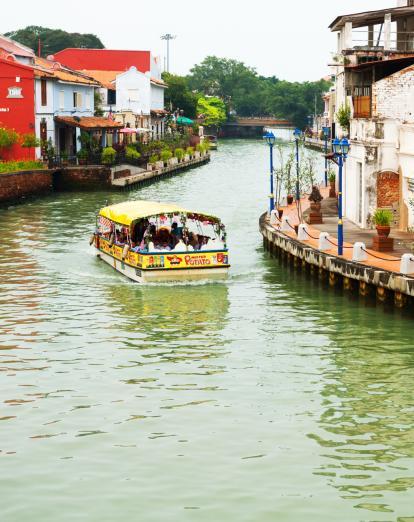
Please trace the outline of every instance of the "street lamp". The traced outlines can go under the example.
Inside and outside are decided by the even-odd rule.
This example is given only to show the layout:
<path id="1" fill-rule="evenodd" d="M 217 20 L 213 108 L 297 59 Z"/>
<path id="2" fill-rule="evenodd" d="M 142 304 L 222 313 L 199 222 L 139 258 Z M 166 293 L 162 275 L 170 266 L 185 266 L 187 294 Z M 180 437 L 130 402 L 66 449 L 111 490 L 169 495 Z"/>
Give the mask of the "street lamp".
<path id="1" fill-rule="evenodd" d="M 274 211 L 274 190 L 273 169 L 274 171 L 273 164 L 273 147 L 275 143 L 276 138 L 273 132 L 268 131 L 263 137 L 266 141 L 269 146 L 270 158 L 270 185 L 269 206 L 270 212 Z"/>
<path id="2" fill-rule="evenodd" d="M 328 185 L 328 160 L 327 156 L 328 150 L 328 140 L 330 136 L 330 128 L 328 127 L 323 127 L 322 129 L 325 145 L 325 187 L 329 186 Z"/>
<path id="3" fill-rule="evenodd" d="M 332 143 L 334 155 L 336 159 L 336 162 L 339 168 L 338 199 L 338 255 L 343 255 L 343 237 L 342 202 L 343 204 L 342 195 L 342 188 L 343 166 L 349 152 L 350 146 L 349 142 L 345 137 L 341 140 L 335 138 Z"/>
<path id="4" fill-rule="evenodd" d="M 299 159 L 299 143 L 302 136 L 302 132 L 300 129 L 296 128 L 293 133 L 294 135 L 296 146 L 296 199 L 297 203 L 299 203 L 300 197 L 300 191 L 299 178 L 300 174 Z"/>

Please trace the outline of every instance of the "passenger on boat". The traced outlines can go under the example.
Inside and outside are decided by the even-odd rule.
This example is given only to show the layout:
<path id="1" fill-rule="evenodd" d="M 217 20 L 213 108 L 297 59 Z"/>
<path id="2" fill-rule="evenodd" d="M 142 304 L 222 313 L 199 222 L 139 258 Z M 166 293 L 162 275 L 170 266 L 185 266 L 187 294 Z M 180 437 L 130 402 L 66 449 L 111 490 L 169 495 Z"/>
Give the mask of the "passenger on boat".
<path id="1" fill-rule="evenodd" d="M 177 222 L 173 222 L 171 226 L 171 234 L 177 238 L 178 239 L 182 239 L 183 235 L 183 227 L 179 227 Z"/>

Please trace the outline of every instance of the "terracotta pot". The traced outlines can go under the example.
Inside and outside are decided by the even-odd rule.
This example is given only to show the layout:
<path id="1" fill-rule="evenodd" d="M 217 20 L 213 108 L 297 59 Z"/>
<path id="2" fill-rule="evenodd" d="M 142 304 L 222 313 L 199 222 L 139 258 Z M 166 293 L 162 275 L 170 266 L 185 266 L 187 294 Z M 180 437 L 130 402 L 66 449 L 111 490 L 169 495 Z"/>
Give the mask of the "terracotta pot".
<path id="1" fill-rule="evenodd" d="M 320 213 L 321 209 L 321 203 L 319 202 L 311 202 L 310 207 L 312 212 L 313 211 L 315 213 Z"/>
<path id="2" fill-rule="evenodd" d="M 278 208 L 277 210 L 278 210 L 279 215 L 279 219 L 282 219 L 283 213 L 283 209 Z"/>
<path id="3" fill-rule="evenodd" d="M 293 203 L 294 199 L 295 198 L 291 195 L 288 195 L 287 197 L 287 201 L 288 205 L 291 205 Z"/>
<path id="4" fill-rule="evenodd" d="M 330 186 L 329 195 L 330 198 L 335 198 L 336 196 L 336 191 L 335 182 L 330 182 Z"/>
<path id="5" fill-rule="evenodd" d="M 377 225 L 376 228 L 378 236 L 386 238 L 389 236 L 391 228 L 389 227 L 391 226 L 385 226 Z"/>

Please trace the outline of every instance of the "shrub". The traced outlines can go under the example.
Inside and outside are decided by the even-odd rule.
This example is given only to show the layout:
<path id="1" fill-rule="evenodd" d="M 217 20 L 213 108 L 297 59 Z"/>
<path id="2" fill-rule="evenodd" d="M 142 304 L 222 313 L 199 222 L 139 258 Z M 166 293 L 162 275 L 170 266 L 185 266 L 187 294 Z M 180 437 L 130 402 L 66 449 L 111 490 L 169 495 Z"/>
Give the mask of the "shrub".
<path id="1" fill-rule="evenodd" d="M 171 157 L 172 159 L 172 152 L 168 149 L 163 149 L 161 152 L 160 157 L 162 161 L 167 162 Z"/>
<path id="2" fill-rule="evenodd" d="M 393 215 L 391 211 L 387 209 L 376 209 L 373 215 L 373 222 L 378 226 L 384 226 L 389 227 L 393 219 Z"/>
<path id="3" fill-rule="evenodd" d="M 152 166 L 153 165 L 158 161 L 159 161 L 159 155 L 157 154 L 152 154 L 149 158 L 149 162 Z"/>
<path id="4" fill-rule="evenodd" d="M 340 125 L 344 130 L 348 129 L 350 122 L 351 111 L 350 106 L 346 103 L 347 104 L 340 106 L 336 114 L 336 117 Z"/>
<path id="5" fill-rule="evenodd" d="M 20 171 L 32 170 L 36 170 L 44 168 L 43 162 L 38 161 L 9 161 L 5 162 L 0 162 L 0 173 L 6 173 Z"/>
<path id="6" fill-rule="evenodd" d="M 32 133 L 27 133 L 29 134 L 23 134 L 22 137 L 22 147 L 28 148 L 32 148 L 39 147 L 40 145 L 40 141 L 36 136 L 36 135 Z"/>
<path id="7" fill-rule="evenodd" d="M 6 149 L 11 147 L 19 141 L 19 134 L 15 131 L 13 129 L 9 129 L 4 127 L 0 127 L 0 149 L 4 148 Z"/>
<path id="8" fill-rule="evenodd" d="M 183 159 L 185 153 L 183 149 L 181 148 L 176 148 L 174 154 L 174 155 L 179 161 Z"/>
<path id="9" fill-rule="evenodd" d="M 204 149 L 204 151 L 206 151 L 207 152 L 210 148 L 210 143 L 209 139 L 205 139 L 202 143 L 202 145 Z"/>
<path id="10" fill-rule="evenodd" d="M 204 148 L 202 144 L 202 143 L 200 143 L 196 145 L 196 151 L 200 152 L 201 154 L 204 150 Z"/>
<path id="11" fill-rule="evenodd" d="M 189 146 L 189 147 L 186 148 L 186 153 L 191 156 L 194 154 L 194 147 Z"/>
<path id="12" fill-rule="evenodd" d="M 330 170 L 328 178 L 329 182 L 334 183 L 336 180 L 336 176 L 334 172 Z"/>
<path id="13" fill-rule="evenodd" d="M 81 160 L 86 160 L 88 157 L 88 151 L 86 149 L 82 148 L 77 152 L 77 158 Z"/>
<path id="14" fill-rule="evenodd" d="M 126 158 L 129 160 L 138 160 L 141 156 L 141 154 L 134 148 L 130 146 L 127 146 L 126 149 Z"/>
<path id="15" fill-rule="evenodd" d="M 116 156 L 116 152 L 114 148 L 110 147 L 105 147 L 102 151 L 101 155 L 101 159 L 102 163 L 106 165 L 110 165 L 114 163 L 115 161 Z"/>

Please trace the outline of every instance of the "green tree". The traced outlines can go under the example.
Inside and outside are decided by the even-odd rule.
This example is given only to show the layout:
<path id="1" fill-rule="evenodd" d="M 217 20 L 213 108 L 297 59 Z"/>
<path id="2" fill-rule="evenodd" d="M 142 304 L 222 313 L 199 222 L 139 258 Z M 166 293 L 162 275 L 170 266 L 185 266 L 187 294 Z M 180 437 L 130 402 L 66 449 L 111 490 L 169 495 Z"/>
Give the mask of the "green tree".
<path id="1" fill-rule="evenodd" d="M 27 27 L 6 33 L 6 36 L 32 49 L 37 52 L 38 48 L 39 38 L 41 45 L 41 55 L 44 57 L 51 55 L 63 49 L 70 47 L 78 48 L 83 47 L 88 48 L 103 49 L 104 45 L 96 35 L 91 34 L 71 33 L 58 29 L 52 29 L 40 26 L 27 26 Z"/>
<path id="2" fill-rule="evenodd" d="M 163 79 L 166 83 L 168 87 L 165 92 L 165 107 L 170 110 L 174 110 L 178 108 L 184 110 L 184 115 L 190 118 L 196 118 L 196 111 L 199 95 L 191 91 L 189 87 L 187 78 L 167 73 L 163 73 Z"/>
<path id="3" fill-rule="evenodd" d="M 203 124 L 207 126 L 220 127 L 226 120 L 226 107 L 224 103 L 220 98 L 216 97 L 211 97 L 207 98 L 201 97 L 198 100 L 197 109 L 197 113 L 198 117 L 203 120 Z"/>

